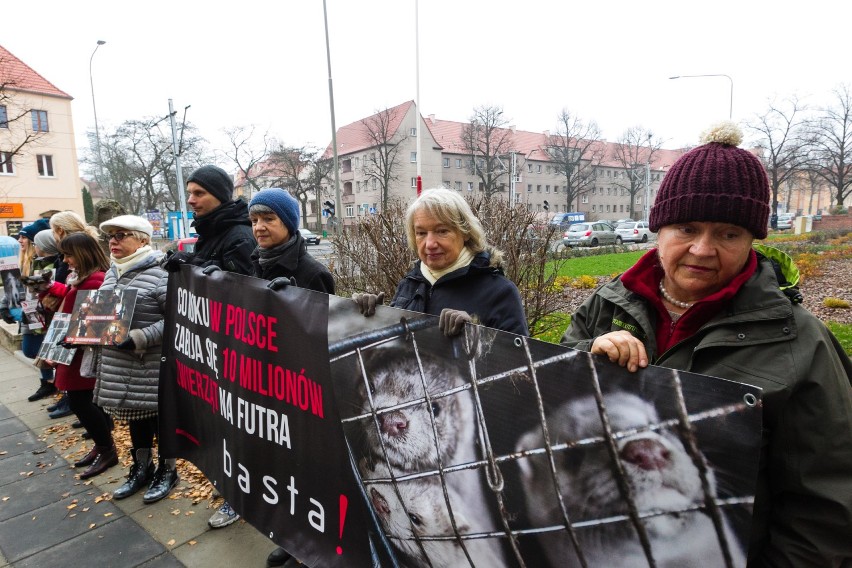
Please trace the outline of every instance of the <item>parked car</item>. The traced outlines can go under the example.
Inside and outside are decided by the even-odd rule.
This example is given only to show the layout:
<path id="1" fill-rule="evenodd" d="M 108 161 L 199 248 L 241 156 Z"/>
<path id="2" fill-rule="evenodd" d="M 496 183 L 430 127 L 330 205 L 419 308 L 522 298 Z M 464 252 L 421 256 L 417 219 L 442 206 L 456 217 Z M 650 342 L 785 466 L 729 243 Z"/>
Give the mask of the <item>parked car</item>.
<path id="1" fill-rule="evenodd" d="M 308 245 L 312 244 L 319 245 L 321 240 L 320 236 L 307 229 L 301 228 L 298 230 Z"/>
<path id="2" fill-rule="evenodd" d="M 195 252 L 196 243 L 199 237 L 188 237 L 179 239 L 177 243 L 177 247 L 178 251 L 184 251 L 191 254 Z"/>
<path id="3" fill-rule="evenodd" d="M 621 237 L 624 242 L 645 242 L 654 237 L 648 226 L 648 223 L 643 221 L 630 221 L 620 223 L 616 228 L 616 233 Z"/>
<path id="4" fill-rule="evenodd" d="M 789 230 L 793 228 L 793 223 L 794 215 L 790 213 L 782 213 L 777 216 L 776 230 Z M 769 225 L 771 229 L 771 215 Z"/>
<path id="5" fill-rule="evenodd" d="M 572 212 L 568 213 L 556 213 L 550 221 L 550 224 L 559 226 L 560 230 L 563 231 L 567 230 L 572 223 L 581 222 L 585 222 L 585 214 L 581 212 Z"/>
<path id="6" fill-rule="evenodd" d="M 596 246 L 610 244 L 622 244 L 622 237 L 616 233 L 612 226 L 606 223 L 598 221 L 599 222 L 578 223 L 572 224 L 563 235 L 563 245 L 568 247 L 577 246 Z"/>

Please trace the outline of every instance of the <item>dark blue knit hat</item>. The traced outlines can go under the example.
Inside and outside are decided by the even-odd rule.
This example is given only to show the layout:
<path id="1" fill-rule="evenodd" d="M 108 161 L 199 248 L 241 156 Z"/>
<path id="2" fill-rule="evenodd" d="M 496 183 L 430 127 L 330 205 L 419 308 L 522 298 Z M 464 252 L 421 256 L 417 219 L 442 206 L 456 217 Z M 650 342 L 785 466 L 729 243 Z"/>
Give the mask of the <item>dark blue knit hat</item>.
<path id="1" fill-rule="evenodd" d="M 252 211 L 253 207 L 259 205 L 265 206 L 272 210 L 282 221 L 288 229 L 289 233 L 293 235 L 297 233 L 300 222 L 300 215 L 299 202 L 285 190 L 281 188 L 269 188 L 260 191 L 253 197 L 249 205 L 249 213 L 257 213 L 257 210 Z"/>
<path id="2" fill-rule="evenodd" d="M 50 229 L 50 225 L 48 219 L 41 218 L 35 222 L 24 227 L 20 230 L 19 235 L 23 235 L 31 241 L 35 240 L 35 237 L 40 231 Z"/>

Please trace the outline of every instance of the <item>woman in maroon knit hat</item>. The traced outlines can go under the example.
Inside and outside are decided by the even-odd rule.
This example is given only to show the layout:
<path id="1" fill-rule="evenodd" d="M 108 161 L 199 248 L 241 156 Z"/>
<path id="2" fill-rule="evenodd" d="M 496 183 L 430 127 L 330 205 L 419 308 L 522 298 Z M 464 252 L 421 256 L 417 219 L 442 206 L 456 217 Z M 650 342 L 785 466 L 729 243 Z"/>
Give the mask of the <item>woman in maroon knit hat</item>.
<path id="1" fill-rule="evenodd" d="M 666 174 L 650 214 L 650 229 L 658 233 L 657 246 L 619 277 L 599 289 L 574 314 L 561 344 L 604 356 L 633 372 L 650 364 L 729 379 L 762 388 L 763 438 L 749 543 L 739 543 L 748 550 L 749 566 L 839 566 L 851 561 L 852 480 L 852 363 L 826 326 L 800 305 L 801 297 L 792 285 L 799 280 L 794 265 L 767 247 L 753 246 L 753 240 L 766 238 L 769 209 L 769 186 L 764 168 L 756 155 L 737 147 L 743 137 L 734 123 L 722 123 L 704 135 L 704 144 L 681 156 Z"/>

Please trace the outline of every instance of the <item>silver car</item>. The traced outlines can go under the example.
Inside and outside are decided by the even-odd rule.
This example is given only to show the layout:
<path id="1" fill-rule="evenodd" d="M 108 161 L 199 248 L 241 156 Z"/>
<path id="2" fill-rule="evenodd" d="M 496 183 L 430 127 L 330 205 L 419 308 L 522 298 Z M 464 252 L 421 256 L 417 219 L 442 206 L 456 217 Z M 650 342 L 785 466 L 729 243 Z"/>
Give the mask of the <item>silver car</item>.
<path id="1" fill-rule="evenodd" d="M 578 246 L 595 246 L 611 244 L 622 244 L 622 238 L 615 231 L 611 225 L 601 222 L 573 223 L 563 235 L 563 245 L 567 247 Z"/>
<path id="2" fill-rule="evenodd" d="M 648 223 L 643 221 L 630 221 L 620 223 L 616 228 L 616 233 L 621 237 L 624 242 L 645 242 L 654 237 L 648 226 Z"/>

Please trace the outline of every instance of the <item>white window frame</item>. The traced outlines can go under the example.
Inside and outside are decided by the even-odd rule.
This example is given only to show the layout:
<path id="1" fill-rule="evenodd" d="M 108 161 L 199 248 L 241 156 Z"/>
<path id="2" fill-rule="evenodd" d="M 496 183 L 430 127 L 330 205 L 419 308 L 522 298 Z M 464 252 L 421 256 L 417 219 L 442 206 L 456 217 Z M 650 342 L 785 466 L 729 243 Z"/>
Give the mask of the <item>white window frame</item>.
<path id="1" fill-rule="evenodd" d="M 46 177 L 51 178 L 55 177 L 52 155 L 42 154 L 38 154 L 36 157 L 39 177 Z"/>
<path id="2" fill-rule="evenodd" d="M 416 151 L 412 151 L 410 154 L 410 162 L 412 163 L 416 163 L 417 159 L 417 153 Z"/>
<path id="3" fill-rule="evenodd" d="M 345 208 L 345 216 L 350 218 L 355 217 L 354 205 L 346 205 Z"/>
<path id="4" fill-rule="evenodd" d="M 443 167 L 446 168 L 450 168 L 450 158 L 446 157 L 444 158 L 443 159 Z"/>
<path id="5" fill-rule="evenodd" d="M 411 177 L 411 186 L 412 188 L 416 188 L 417 186 L 417 178 L 415 177 Z"/>
<path id="6" fill-rule="evenodd" d="M 9 152 L 0 152 L 0 175 L 14 175 L 14 168 L 13 155 Z"/>

